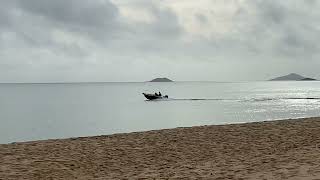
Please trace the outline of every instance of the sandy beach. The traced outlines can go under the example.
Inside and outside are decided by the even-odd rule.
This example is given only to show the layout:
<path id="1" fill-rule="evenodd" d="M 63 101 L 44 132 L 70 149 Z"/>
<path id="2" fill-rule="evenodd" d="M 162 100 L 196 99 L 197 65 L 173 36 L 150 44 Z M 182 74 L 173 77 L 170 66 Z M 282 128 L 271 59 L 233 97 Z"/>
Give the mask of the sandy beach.
<path id="1" fill-rule="evenodd" d="M 228 125 L 218 125 L 170 129 L 92 137 L 83 137 L 66 139 L 38 141 L 0 145 L 0 179 L 295 179 L 320 179 L 320 118 L 308 118 L 304 119 L 273 121 Z"/>

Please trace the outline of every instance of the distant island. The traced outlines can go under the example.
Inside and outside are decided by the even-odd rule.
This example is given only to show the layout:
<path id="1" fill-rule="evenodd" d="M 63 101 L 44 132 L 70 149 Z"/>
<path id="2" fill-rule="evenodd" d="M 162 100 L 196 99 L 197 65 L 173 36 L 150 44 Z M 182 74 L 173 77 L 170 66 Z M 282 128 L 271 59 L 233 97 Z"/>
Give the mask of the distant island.
<path id="1" fill-rule="evenodd" d="M 173 82 L 173 81 L 167 78 L 156 78 L 150 81 L 151 82 Z"/>
<path id="2" fill-rule="evenodd" d="M 316 79 L 305 77 L 304 77 L 300 75 L 295 73 L 293 73 L 283 76 L 272 79 L 269 81 L 315 81 Z"/>
<path id="3" fill-rule="evenodd" d="M 308 78 L 303 78 L 305 79 L 301 79 L 301 81 L 316 81 L 318 79 Z"/>

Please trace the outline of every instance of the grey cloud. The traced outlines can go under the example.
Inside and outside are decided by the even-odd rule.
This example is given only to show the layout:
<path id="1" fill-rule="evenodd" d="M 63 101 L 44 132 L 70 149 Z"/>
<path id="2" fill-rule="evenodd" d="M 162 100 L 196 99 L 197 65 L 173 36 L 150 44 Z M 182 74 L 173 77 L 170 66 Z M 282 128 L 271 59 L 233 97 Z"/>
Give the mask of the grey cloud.
<path id="1" fill-rule="evenodd" d="M 49 0 L 30 0 L 26 1 L 22 0 L 12 0 L 11 3 L 5 3 L 5 7 L 8 11 L 2 12 L 5 20 L 9 21 L 13 27 L 9 30 L 16 33 L 28 43 L 28 42 L 32 45 L 44 45 L 53 43 L 51 33 L 55 30 L 64 31 L 69 33 L 73 33 L 77 36 L 82 36 L 87 38 L 91 38 L 95 41 L 102 39 L 112 38 L 114 33 L 119 29 L 116 19 L 118 15 L 118 8 L 107 0 L 96 1 L 78 0 L 70 0 L 66 1 L 62 0 L 57 0 L 53 1 Z M 11 13 L 16 10 L 16 15 Z"/>
<path id="2" fill-rule="evenodd" d="M 317 22 L 316 20 L 320 15 L 314 11 L 317 7 L 310 7 L 309 2 L 299 1 L 247 1 L 247 5 L 242 7 L 241 11 L 235 16 L 234 21 L 235 24 L 240 24 L 239 27 L 235 26 L 237 33 L 232 37 L 225 36 L 228 39 L 237 38 L 233 43 L 239 45 L 236 49 L 240 49 L 247 46 L 247 50 L 257 54 L 267 54 L 267 56 L 291 58 L 295 59 L 311 55 L 318 54 L 320 47 L 318 44 L 318 40 L 319 28 L 317 28 Z M 228 42 L 225 39 L 224 42 Z"/>
<path id="3" fill-rule="evenodd" d="M 272 17 L 273 22 L 277 23 L 271 27 L 273 32 L 277 33 L 279 38 L 274 42 L 274 51 L 292 58 L 292 57 L 296 56 L 301 57 L 309 57 L 315 54 L 318 54 L 320 47 L 318 44 L 318 35 L 320 32 L 317 28 L 317 24 L 312 17 L 308 16 L 308 9 L 304 10 L 303 7 L 305 4 L 296 2 L 295 4 L 297 8 L 292 10 L 291 6 L 286 3 L 287 7 L 283 8 L 277 10 L 277 13 L 274 13 L 274 10 L 269 14 L 265 16 L 268 20 L 268 17 Z M 277 8 L 267 7 L 270 9 L 276 9 Z M 300 5 L 303 8 L 299 9 Z"/>
<path id="4" fill-rule="evenodd" d="M 158 5 L 150 1 L 143 1 L 138 4 L 138 5 L 144 7 L 144 9 L 150 12 L 154 18 L 154 21 L 153 21 L 149 23 L 140 23 L 130 24 L 127 28 L 132 34 L 133 35 L 142 35 L 138 38 L 145 37 L 151 39 L 155 38 L 159 40 L 166 39 L 177 38 L 183 33 L 183 29 L 178 20 L 177 16 L 171 9 L 162 7 L 158 7 Z"/>
<path id="5" fill-rule="evenodd" d="M 118 8 L 113 4 L 106 0 L 102 1 L 72 0 L 68 1 L 60 0 L 55 1 L 47 0 L 32 0 L 28 1 L 20 0 L 13 0 L 8 3 L 4 3 L 3 9 L 7 11 L 0 11 L 5 17 L 2 22 L 10 23 L 11 27 L 6 29 L 14 38 L 10 39 L 8 44 L 8 39 L 0 42 L 3 52 L 7 49 L 17 48 L 16 44 L 26 53 L 26 57 L 32 51 L 36 49 L 64 57 L 70 57 L 70 62 L 72 58 L 78 58 L 79 62 L 98 49 L 104 49 L 105 53 L 118 54 L 121 58 L 125 52 L 129 54 L 141 54 L 144 50 L 148 55 L 148 51 L 158 51 L 154 49 L 161 49 L 168 46 L 164 41 L 174 39 L 179 36 L 181 29 L 178 23 L 176 15 L 170 10 L 166 8 L 159 9 L 156 5 L 148 2 L 145 5 L 155 17 L 155 21 L 151 23 L 143 23 L 131 25 L 124 22 L 117 21 L 119 15 Z M 79 42 L 65 43 L 56 39 L 52 33 L 57 30 L 69 34 L 77 38 L 83 39 L 85 42 Z M 12 60 L 11 64 L 17 64 L 21 62 L 21 56 L 16 60 Z"/>
<path id="6" fill-rule="evenodd" d="M 207 23 L 208 20 L 207 17 L 202 14 L 196 14 L 195 16 L 197 20 L 201 23 Z"/>
<path id="7" fill-rule="evenodd" d="M 178 20 L 176 16 L 173 12 L 168 9 L 161 10 L 159 9 L 153 8 L 153 12 L 156 18 L 156 20 L 152 25 L 152 30 L 158 34 L 162 36 L 178 36 L 181 34 L 182 30 L 182 29 L 179 24 Z"/>
<path id="8" fill-rule="evenodd" d="M 259 13 L 261 17 L 264 21 L 260 23 L 266 23 L 267 25 L 271 25 L 275 24 L 275 25 L 283 23 L 286 19 L 286 15 L 288 15 L 288 9 L 281 4 L 273 1 L 256 1 L 256 7 L 259 11 Z"/>
<path id="9" fill-rule="evenodd" d="M 67 0 L 69 1 L 61 0 L 27 0 L 29 1 L 22 0 L 18 0 L 20 8 L 27 12 L 50 19 L 62 24 L 67 25 L 98 27 L 105 26 L 114 20 L 118 13 L 117 7 L 115 6 L 107 0 L 101 1 L 75 0 Z"/>
<path id="10" fill-rule="evenodd" d="M 114 48 L 118 43 L 121 47 L 129 46 L 128 49 L 135 44 L 144 48 L 150 47 L 151 49 L 159 44 L 153 42 L 179 38 L 181 34 L 182 30 L 175 14 L 169 8 L 159 8 L 156 4 L 147 1 L 140 4 L 150 11 L 155 18 L 155 22 L 149 23 L 128 24 L 125 22 L 118 22 L 119 12 L 117 7 L 108 0 L 99 1 L 75 0 L 67 0 L 69 1 L 59 0 L 54 1 L 48 0 L 12 0 L 16 4 L 11 3 L 11 8 L 19 9 L 21 15 L 15 18 L 15 27 L 11 29 L 27 43 L 33 46 L 47 46 L 50 48 L 58 48 L 70 45 L 56 43 L 53 38 L 51 32 L 54 30 L 58 30 L 87 39 L 92 42 L 108 48 Z M 80 47 L 76 49 L 82 50 L 79 45 L 75 44 L 71 47 Z"/>
<path id="11" fill-rule="evenodd" d="M 12 13 L 12 8 L 13 2 L 9 1 L 3 1 L 5 2 L 1 2 L 0 11 L 0 32 L 6 29 L 10 26 L 12 18 L 11 19 Z"/>
<path id="12" fill-rule="evenodd" d="M 0 11 L 0 61 L 1 67 L 0 80 L 5 79 L 8 66 L 12 76 L 9 80 L 24 78 L 19 73 L 37 67 L 44 77 L 60 78 L 88 68 L 92 77 L 98 68 L 101 76 L 115 76 L 116 72 L 124 69 L 123 76 L 129 78 L 133 76 L 137 79 L 142 79 L 149 75 L 144 73 L 143 69 L 151 69 L 156 70 L 159 65 L 170 65 L 170 71 L 182 73 L 176 77 L 186 76 L 195 63 L 200 70 L 193 70 L 195 77 L 205 77 L 200 68 L 208 70 L 207 74 L 213 74 L 218 71 L 221 77 L 226 77 L 230 79 L 251 79 L 256 77 L 247 76 L 248 72 L 253 72 L 257 73 L 265 71 L 264 67 L 270 67 L 279 61 L 288 65 L 279 67 L 276 71 L 282 71 L 313 68 L 320 57 L 319 33 L 320 29 L 318 24 L 320 17 L 318 1 L 310 0 L 277 1 L 273 0 L 269 1 L 260 0 L 254 1 L 229 1 L 239 9 L 231 18 L 215 17 L 221 15 L 217 12 L 208 16 L 201 10 L 192 15 L 200 26 L 194 29 L 208 28 L 207 24 L 214 21 L 218 18 L 229 21 L 221 24 L 224 33 L 215 33 L 215 29 L 211 29 L 215 36 L 210 37 L 195 35 L 190 36 L 179 16 L 193 12 L 177 13 L 169 4 L 160 6 L 162 1 L 151 1 L 147 0 L 127 1 L 127 6 L 143 8 L 153 16 L 153 20 L 149 22 L 132 22 L 125 18 L 121 17 L 120 6 L 107 0 L 11 0 L 1 2 Z M 313 65 L 297 63 L 302 59 L 313 58 Z M 129 70 L 126 64 L 131 64 L 134 70 Z M 237 67 L 233 74 L 229 70 L 233 67 Z M 169 71 L 162 69 L 158 71 L 170 73 Z M 239 75 L 235 73 L 245 72 L 245 75 Z M 210 7 L 206 7 L 210 13 Z"/>
<path id="13" fill-rule="evenodd" d="M 47 51 L 51 51 L 55 54 L 57 53 L 63 56 L 74 56 L 78 57 L 85 56 L 91 51 L 78 42 L 68 42 L 68 39 L 63 40 L 62 36 L 60 41 L 53 33 L 58 32 L 73 36 L 74 39 L 84 39 L 87 43 L 93 42 L 93 43 L 107 40 L 113 38 L 114 34 L 119 30 L 116 20 L 118 13 L 118 8 L 107 0 L 99 1 L 73 0 L 68 1 L 60 0 L 55 1 L 47 0 L 32 0 L 28 1 L 20 0 L 9 1 L 1 2 L 3 6 L 0 7 L 0 24 L 4 28 L 0 28 L 0 33 L 9 33 L 14 38 L 10 38 L 10 43 L 7 42 L 8 38 L 0 42 L 1 48 L 16 48 L 11 46 L 14 43 L 27 49 L 41 49 Z"/>
<path id="14" fill-rule="evenodd" d="M 118 35 L 117 39 L 107 46 L 112 49 L 115 49 L 119 51 L 125 51 L 130 54 L 131 53 L 136 54 L 134 55 L 153 56 L 156 52 L 158 57 L 167 57 L 174 53 L 179 54 L 180 38 L 185 33 L 179 21 L 177 16 L 171 9 L 164 7 L 159 7 L 152 2 L 148 1 L 140 1 L 137 5 L 144 7 L 144 10 L 147 10 L 154 18 L 152 22 L 145 23 L 143 22 L 139 22 L 127 24 L 126 23 L 122 24 L 122 31 Z M 155 60 L 158 58 L 150 58 Z M 136 5 L 132 5 L 135 7 Z"/>

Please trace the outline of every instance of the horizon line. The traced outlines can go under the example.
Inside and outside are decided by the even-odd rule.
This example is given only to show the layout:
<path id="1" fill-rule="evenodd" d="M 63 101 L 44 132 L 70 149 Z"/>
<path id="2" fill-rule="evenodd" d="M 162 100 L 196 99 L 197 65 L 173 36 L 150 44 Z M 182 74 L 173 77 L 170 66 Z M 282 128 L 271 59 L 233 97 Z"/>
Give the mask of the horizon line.
<path id="1" fill-rule="evenodd" d="M 0 84 L 75 84 L 88 83 L 86 84 L 93 83 L 162 83 L 164 82 L 159 82 L 141 81 L 70 81 L 66 82 L 60 81 L 62 82 L 0 82 Z M 253 82 L 270 81 L 268 80 L 252 80 L 234 81 L 223 81 L 205 80 L 181 80 L 176 81 L 172 81 L 172 83 L 177 82 L 209 82 L 224 83 L 241 82 Z M 168 83 L 170 83 L 169 81 Z"/>

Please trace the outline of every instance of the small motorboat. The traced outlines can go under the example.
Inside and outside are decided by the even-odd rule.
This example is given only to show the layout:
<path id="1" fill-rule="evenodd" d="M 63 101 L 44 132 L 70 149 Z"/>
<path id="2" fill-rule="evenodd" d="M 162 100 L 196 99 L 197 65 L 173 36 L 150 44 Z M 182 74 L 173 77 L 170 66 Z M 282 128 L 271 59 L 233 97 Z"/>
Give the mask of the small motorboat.
<path id="1" fill-rule="evenodd" d="M 146 98 L 149 100 L 165 99 L 169 98 L 168 97 L 168 95 L 162 96 L 163 95 L 153 94 L 142 93 L 145 97 Z"/>

